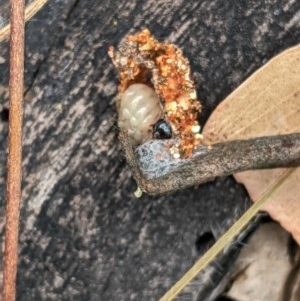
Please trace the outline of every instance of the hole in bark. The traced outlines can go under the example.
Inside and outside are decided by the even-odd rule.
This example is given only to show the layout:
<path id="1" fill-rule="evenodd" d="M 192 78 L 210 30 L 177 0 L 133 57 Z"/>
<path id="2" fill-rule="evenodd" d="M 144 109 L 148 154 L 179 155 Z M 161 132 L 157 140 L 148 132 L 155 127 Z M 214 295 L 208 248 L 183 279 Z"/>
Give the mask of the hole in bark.
<path id="1" fill-rule="evenodd" d="M 210 232 L 204 232 L 204 233 L 198 236 L 195 242 L 195 247 L 198 253 L 202 254 L 204 252 L 211 246 L 212 246 L 215 241 L 214 235 Z"/>
<path id="2" fill-rule="evenodd" d="M 217 301 L 236 301 L 236 300 L 229 297 L 223 296 L 221 296 L 216 299 L 214 300 Z"/>
<path id="3" fill-rule="evenodd" d="M 7 108 L 3 108 L 1 112 L 0 111 L 1 121 L 6 122 L 8 122 L 9 118 L 9 109 Z"/>

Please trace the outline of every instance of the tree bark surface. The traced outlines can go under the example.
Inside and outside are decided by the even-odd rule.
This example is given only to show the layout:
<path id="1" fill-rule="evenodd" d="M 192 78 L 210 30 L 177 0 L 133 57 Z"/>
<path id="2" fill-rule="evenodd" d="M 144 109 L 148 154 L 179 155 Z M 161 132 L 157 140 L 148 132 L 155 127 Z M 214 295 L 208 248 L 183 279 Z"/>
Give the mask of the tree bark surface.
<path id="1" fill-rule="evenodd" d="M 133 194 L 136 188 L 118 139 L 115 104 L 118 82 L 117 74 L 107 54 L 109 45 L 117 46 L 124 36 L 148 27 L 158 39 L 172 42 L 179 46 L 190 61 L 199 97 L 203 105 L 202 124 L 218 103 L 272 57 L 300 41 L 300 3 L 296 1 L 270 0 L 239 1 L 235 3 L 228 1 L 180 1 L 149 0 L 119 1 L 74 1 L 50 1 L 26 26 L 26 53 L 23 166 L 23 188 L 20 241 L 20 256 L 17 286 L 17 300 L 157 300 L 187 270 L 206 247 L 205 233 L 214 233 L 229 223 L 248 206 L 249 200 L 243 188 L 230 177 L 222 178 L 200 186 L 157 197 L 143 195 L 141 199 L 136 199 Z M 5 193 L 7 133 L 8 42 L 0 44 L 0 109 L 1 113 L 0 134 L 0 164 L 1 234 L 4 226 L 3 210 Z"/>

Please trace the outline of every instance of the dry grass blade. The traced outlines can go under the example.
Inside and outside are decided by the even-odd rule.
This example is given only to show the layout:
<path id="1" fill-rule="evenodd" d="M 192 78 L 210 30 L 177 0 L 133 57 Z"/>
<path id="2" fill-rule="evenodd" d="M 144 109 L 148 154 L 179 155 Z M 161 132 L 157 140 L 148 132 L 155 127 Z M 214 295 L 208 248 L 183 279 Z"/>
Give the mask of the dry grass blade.
<path id="1" fill-rule="evenodd" d="M 259 70 L 229 96 L 214 112 L 205 126 L 203 133 L 207 143 L 212 144 L 226 142 L 239 139 L 248 139 L 270 135 L 277 135 L 288 134 L 299 132 L 299 122 L 300 90 L 299 86 L 300 78 L 299 67 L 300 69 L 300 45 L 286 51 L 273 59 L 265 66 Z M 261 189 L 256 202 L 213 246 L 159 301 L 170 301 L 177 297 L 180 293 L 227 245 L 247 224 L 266 202 L 272 200 L 273 196 L 277 194 L 293 176 L 297 175 L 298 168 L 281 169 L 281 171 L 276 177 L 275 181 L 269 181 L 266 189 Z"/>
<path id="2" fill-rule="evenodd" d="M 9 106 L 10 110 L 9 125 L 9 143 L 8 166 L 7 191 L 6 216 L 5 245 L 4 257 L 3 280 L 2 301 L 14 301 L 16 292 L 16 279 L 18 252 L 19 220 L 20 211 L 21 185 L 22 139 L 23 96 L 24 66 L 24 0 L 12 0 L 11 5 L 11 23 L 10 64 L 10 78 L 9 85 L 10 99 Z"/>
<path id="3" fill-rule="evenodd" d="M 295 168 L 290 168 L 287 172 L 259 201 L 252 205 L 250 209 L 245 212 L 242 216 L 225 234 L 221 236 L 219 240 L 208 250 L 204 256 L 199 259 L 181 279 L 158 301 L 170 301 L 174 300 L 187 285 L 209 264 L 213 261 L 220 252 L 235 238 L 250 221 L 270 198 L 280 187 L 285 181 L 295 170 Z"/>
<path id="4" fill-rule="evenodd" d="M 299 114 L 300 102 L 300 72 L 300 45 L 299 45 L 285 51 L 272 59 L 266 65 L 256 72 L 220 104 L 210 117 L 204 128 L 204 135 L 208 143 L 217 143 L 239 139 L 249 139 L 269 135 L 279 135 L 300 132 Z M 281 188 L 263 208 L 288 231 L 293 235 L 299 244 L 300 242 L 300 193 L 298 187 L 300 176 L 300 167 L 289 177 Z M 239 173 L 234 175 L 237 181 L 244 184 L 251 198 L 254 202 L 260 199 L 286 172 L 286 168 L 278 169 L 256 170 Z M 289 148 L 296 142 L 293 138 L 287 148 Z M 281 157 L 281 148 L 277 153 Z"/>
<path id="5" fill-rule="evenodd" d="M 48 1 L 49 0 L 35 0 L 26 7 L 25 12 L 25 22 L 26 22 L 32 18 Z M 11 25 L 9 24 L 8 24 L 7 25 L 0 29 L 0 42 L 1 42 L 9 37 L 10 33 L 10 29 Z"/>
<path id="6" fill-rule="evenodd" d="M 277 192 L 277 193 L 273 195 L 269 202 L 264 205 L 262 209 L 270 214 L 273 219 L 278 221 L 287 231 L 291 233 L 296 241 L 300 244 L 300 193 L 299 189 L 300 173 L 300 168 L 297 168 L 293 174 L 289 177 Z M 255 202 L 260 198 L 262 194 L 269 190 L 278 180 L 282 175 L 287 172 L 288 168 L 282 168 L 278 169 L 273 169 L 249 171 L 240 173 L 234 175 L 235 179 L 246 187 L 250 197 Z"/>

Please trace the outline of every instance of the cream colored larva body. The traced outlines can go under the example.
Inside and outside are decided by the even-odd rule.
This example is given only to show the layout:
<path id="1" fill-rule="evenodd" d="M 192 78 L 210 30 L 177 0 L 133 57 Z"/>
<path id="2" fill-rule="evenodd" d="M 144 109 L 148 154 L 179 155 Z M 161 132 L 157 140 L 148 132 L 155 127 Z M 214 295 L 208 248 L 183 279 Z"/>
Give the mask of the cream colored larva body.
<path id="1" fill-rule="evenodd" d="M 138 84 L 133 84 L 127 88 L 121 96 L 119 106 L 119 110 L 118 125 L 121 130 L 127 131 L 129 137 L 131 138 L 134 145 L 138 145 L 141 144 L 152 137 L 152 127 L 162 115 L 162 108 L 159 99 L 154 90 L 145 84 L 137 83 Z"/>

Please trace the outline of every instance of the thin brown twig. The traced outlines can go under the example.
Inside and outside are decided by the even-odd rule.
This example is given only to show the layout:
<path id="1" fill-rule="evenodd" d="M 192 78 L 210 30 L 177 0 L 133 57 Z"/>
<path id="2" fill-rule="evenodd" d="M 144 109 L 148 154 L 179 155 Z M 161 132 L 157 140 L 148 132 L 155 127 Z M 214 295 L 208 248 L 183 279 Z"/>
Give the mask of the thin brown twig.
<path id="1" fill-rule="evenodd" d="M 24 0 L 11 0 L 11 11 L 10 20 L 11 28 L 10 51 L 10 73 L 9 86 L 10 98 L 9 107 L 10 111 L 9 122 L 9 142 L 8 167 L 7 190 L 6 217 L 5 244 L 4 261 L 3 280 L 2 301 L 14 301 L 16 293 L 16 278 L 18 254 L 19 221 L 20 211 L 21 185 L 22 142 L 23 96 L 24 64 Z"/>
<path id="2" fill-rule="evenodd" d="M 258 169 L 282 167 L 294 167 L 300 165 L 300 133 L 285 135 L 262 137 L 253 139 L 232 141 L 224 143 L 215 144 L 210 147 L 203 146 L 196 151 L 191 158 L 187 159 L 176 160 L 170 156 L 162 160 L 168 150 L 170 141 L 166 140 L 159 140 L 147 142 L 139 147 L 134 151 L 127 138 L 126 133 L 122 132 L 120 138 L 124 148 L 127 161 L 131 168 L 138 185 L 142 191 L 155 195 L 171 192 L 193 186 L 213 180 L 217 177 L 224 176 L 247 170 Z"/>
<path id="3" fill-rule="evenodd" d="M 191 158 L 178 160 L 174 159 L 168 150 L 172 141 L 155 140 L 146 142 L 134 150 L 126 133 L 121 131 L 120 140 L 124 149 L 126 158 L 140 189 L 145 192 L 155 195 L 185 188 L 209 181 L 219 176 L 223 176 L 246 170 L 252 169 L 282 167 L 300 167 L 300 133 L 262 137 L 245 140 L 239 140 L 216 144 L 211 146 L 200 146 L 194 153 Z M 215 259 L 218 255 L 244 228 L 276 191 L 289 177 L 298 168 L 287 168 L 283 174 L 269 190 L 258 201 L 252 205 L 234 225 L 220 237 L 217 241 L 185 274 L 180 280 L 171 287 L 159 301 L 173 301 L 197 275 Z"/>
<path id="4" fill-rule="evenodd" d="M 44 5 L 49 1 L 47 0 L 35 0 L 26 7 L 25 12 L 25 22 L 26 22 L 32 18 L 38 11 L 42 9 Z M 7 24 L 2 28 L 0 30 L 0 42 L 1 42 L 7 38 L 9 37 L 10 32 L 10 28 L 11 24 Z"/>
<path id="5" fill-rule="evenodd" d="M 291 167 L 287 172 L 282 175 L 269 191 L 268 191 L 241 216 L 241 218 L 232 225 L 216 242 L 202 257 L 198 259 L 192 267 L 184 274 L 182 278 L 169 289 L 159 301 L 170 301 L 174 300 L 193 279 L 210 263 L 217 257 L 220 253 L 248 224 L 258 212 L 262 207 L 269 199 L 272 194 L 276 192 L 287 179 L 296 169 Z"/>

